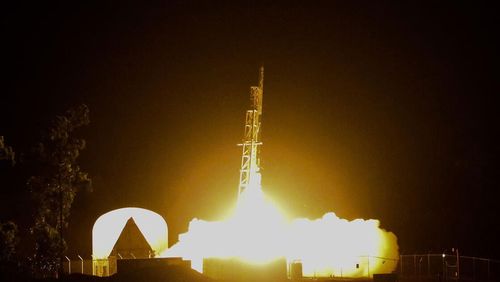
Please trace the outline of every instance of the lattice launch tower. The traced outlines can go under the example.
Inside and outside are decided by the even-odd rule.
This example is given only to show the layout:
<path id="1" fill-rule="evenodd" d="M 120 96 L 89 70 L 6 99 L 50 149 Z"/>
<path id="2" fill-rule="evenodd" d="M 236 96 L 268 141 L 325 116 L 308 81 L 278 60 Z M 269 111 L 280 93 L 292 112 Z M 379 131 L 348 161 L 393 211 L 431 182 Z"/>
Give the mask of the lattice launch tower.
<path id="1" fill-rule="evenodd" d="M 260 158 L 260 147 L 262 144 L 260 138 L 261 118 L 262 112 L 263 86 L 264 78 L 264 68 L 261 66 L 259 70 L 259 82 L 258 86 L 250 86 L 251 109 L 246 111 L 244 135 L 243 142 L 238 145 L 242 146 L 242 155 L 240 173 L 238 195 L 239 195 L 248 189 L 261 189 Z"/>

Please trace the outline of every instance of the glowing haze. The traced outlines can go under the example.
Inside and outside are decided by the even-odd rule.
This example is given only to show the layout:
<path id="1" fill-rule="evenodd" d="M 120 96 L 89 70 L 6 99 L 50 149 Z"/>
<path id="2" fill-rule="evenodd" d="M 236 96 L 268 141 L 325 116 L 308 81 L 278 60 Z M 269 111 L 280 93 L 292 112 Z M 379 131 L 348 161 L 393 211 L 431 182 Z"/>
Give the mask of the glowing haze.
<path id="1" fill-rule="evenodd" d="M 285 256 L 288 262 L 302 261 L 304 276 L 343 276 L 360 277 L 375 273 L 390 272 L 395 269 L 398 256 L 397 239 L 395 235 L 380 228 L 378 220 L 368 220 L 358 219 L 351 221 L 339 218 L 332 212 L 327 213 L 321 218 L 313 220 L 302 218 L 288 220 L 277 206 L 265 195 L 260 187 L 252 187 L 252 189 L 247 189 L 240 195 L 236 207 L 226 220 L 210 222 L 194 218 L 190 223 L 188 232 L 179 235 L 179 242 L 161 255 L 165 257 L 181 257 L 192 261 L 192 268 L 201 272 L 203 258 L 238 258 L 249 263 L 265 263 Z"/>
<path id="2" fill-rule="evenodd" d="M 297 261 L 302 262 L 303 276 L 369 276 L 375 272 L 389 272 L 394 270 L 398 256 L 397 240 L 395 235 L 379 228 L 379 221 L 358 219 L 353 221 L 341 219 L 331 212 L 316 220 L 302 219 L 289 220 L 262 191 L 259 158 L 260 135 L 264 74 L 264 67 L 259 69 L 259 86 L 250 87 L 251 109 L 246 112 L 242 159 L 238 200 L 235 210 L 230 213 L 227 219 L 213 222 L 193 219 L 190 223 L 188 232 L 180 235 L 178 243 L 161 255 L 169 257 L 181 257 L 191 260 L 193 268 L 201 272 L 204 258 L 236 258 L 251 263 L 265 263 L 283 257 L 290 263 Z"/>

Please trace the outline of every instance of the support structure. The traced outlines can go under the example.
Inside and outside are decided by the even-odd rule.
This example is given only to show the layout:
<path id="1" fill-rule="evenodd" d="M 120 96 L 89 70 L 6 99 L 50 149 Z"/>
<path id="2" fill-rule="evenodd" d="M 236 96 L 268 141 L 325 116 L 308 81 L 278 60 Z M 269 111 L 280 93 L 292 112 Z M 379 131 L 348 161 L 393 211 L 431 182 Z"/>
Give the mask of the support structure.
<path id="1" fill-rule="evenodd" d="M 260 133 L 262 109 L 263 90 L 264 68 L 260 66 L 259 77 L 259 85 L 250 87 L 251 105 L 251 109 L 246 111 L 244 136 L 243 141 L 240 145 L 242 148 L 242 154 L 239 183 L 238 196 L 246 190 L 249 189 L 261 189 L 260 160 L 260 145 L 262 145 L 260 138 Z"/>

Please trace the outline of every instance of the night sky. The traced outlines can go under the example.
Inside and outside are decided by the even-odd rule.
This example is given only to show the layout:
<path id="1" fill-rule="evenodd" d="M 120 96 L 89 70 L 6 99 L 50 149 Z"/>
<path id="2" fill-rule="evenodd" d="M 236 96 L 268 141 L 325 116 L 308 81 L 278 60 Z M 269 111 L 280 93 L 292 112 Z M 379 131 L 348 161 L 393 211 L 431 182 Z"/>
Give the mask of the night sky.
<path id="1" fill-rule="evenodd" d="M 150 209 L 162 215 L 169 226 L 169 242 L 174 243 L 193 217 L 210 220 L 219 219 L 236 202 L 241 148 L 235 145 L 242 140 L 245 110 L 249 107 L 249 87 L 258 83 L 258 66 L 265 65 L 262 162 L 264 189 L 291 218 L 299 216 L 316 218 L 331 210 L 344 219 L 375 218 L 381 220 L 383 227 L 397 234 L 402 254 L 441 252 L 456 247 L 465 255 L 500 258 L 499 202 L 495 194 L 499 187 L 498 89 L 497 62 L 498 17 L 495 9 L 482 2 L 399 3 L 350 1 L 259 3 L 240 1 L 238 5 L 211 1 L 152 4 L 113 2 L 75 5 L 42 2 L 38 4 L 26 3 L 3 5 L 0 19 L 2 32 L 2 69 L 0 97 L 0 133 L 17 152 L 25 151 L 39 140 L 41 132 L 55 116 L 80 103 L 89 105 L 91 123 L 77 133 L 88 142 L 79 160 L 82 167 L 92 177 L 94 192 L 80 194 L 74 203 L 68 236 L 70 255 L 91 255 L 91 227 L 99 215 L 116 208 L 134 206 Z M 8 179 L 10 174 L 4 172 L 1 187 L 1 219 L 26 220 L 21 203 L 27 188 Z"/>

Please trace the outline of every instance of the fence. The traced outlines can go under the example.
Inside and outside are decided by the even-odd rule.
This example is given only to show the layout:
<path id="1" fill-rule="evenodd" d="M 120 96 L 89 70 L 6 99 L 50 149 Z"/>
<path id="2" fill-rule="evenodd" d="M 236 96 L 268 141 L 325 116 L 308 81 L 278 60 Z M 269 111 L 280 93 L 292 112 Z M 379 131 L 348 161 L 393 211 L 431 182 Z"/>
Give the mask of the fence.
<path id="1" fill-rule="evenodd" d="M 68 257 L 65 257 L 66 261 L 63 264 L 64 268 L 64 272 L 68 274 L 78 273 L 88 275 L 93 275 L 93 263 L 92 259 L 84 259 L 80 256 L 76 257 L 78 258 L 72 260 Z"/>
<path id="2" fill-rule="evenodd" d="M 117 256 L 110 256 L 106 259 L 84 259 L 78 255 L 78 259 L 73 260 L 66 256 L 65 259 L 67 260 L 63 263 L 64 271 L 65 273 L 70 274 L 78 273 L 81 274 L 99 276 L 109 276 L 115 274 L 117 271 Z M 124 257 L 118 254 L 120 259 L 135 259 L 135 256 L 128 257 Z"/>
<path id="3" fill-rule="evenodd" d="M 428 279 L 430 280 L 435 279 L 444 281 L 449 280 L 474 281 L 500 281 L 500 261 L 496 260 L 475 257 L 463 256 L 459 256 L 455 254 L 417 254 L 413 255 L 400 255 L 398 267 L 398 273 L 401 278 L 417 279 L 419 280 Z"/>
<path id="4" fill-rule="evenodd" d="M 482 282 L 483 281 L 500 281 L 500 260 L 494 260 L 490 259 L 466 256 L 460 256 L 448 254 L 415 254 L 413 255 L 400 255 L 399 260 L 373 256 L 362 256 L 358 258 L 359 261 L 351 266 L 346 266 L 332 270 L 331 275 L 337 277 L 372 277 L 376 271 L 377 267 L 384 264 L 392 269 L 392 265 L 397 265 L 396 271 L 400 278 L 404 279 L 421 281 L 426 280 L 451 281 L 453 280 Z M 116 257 L 111 257 L 101 265 L 98 260 L 84 259 L 80 256 L 74 260 L 67 257 L 64 266 L 65 272 L 70 274 L 75 273 L 104 276 L 111 275 L 116 272 Z M 308 276 L 317 276 L 315 275 L 305 275 Z M 100 266 L 97 270 L 96 266 Z"/>

